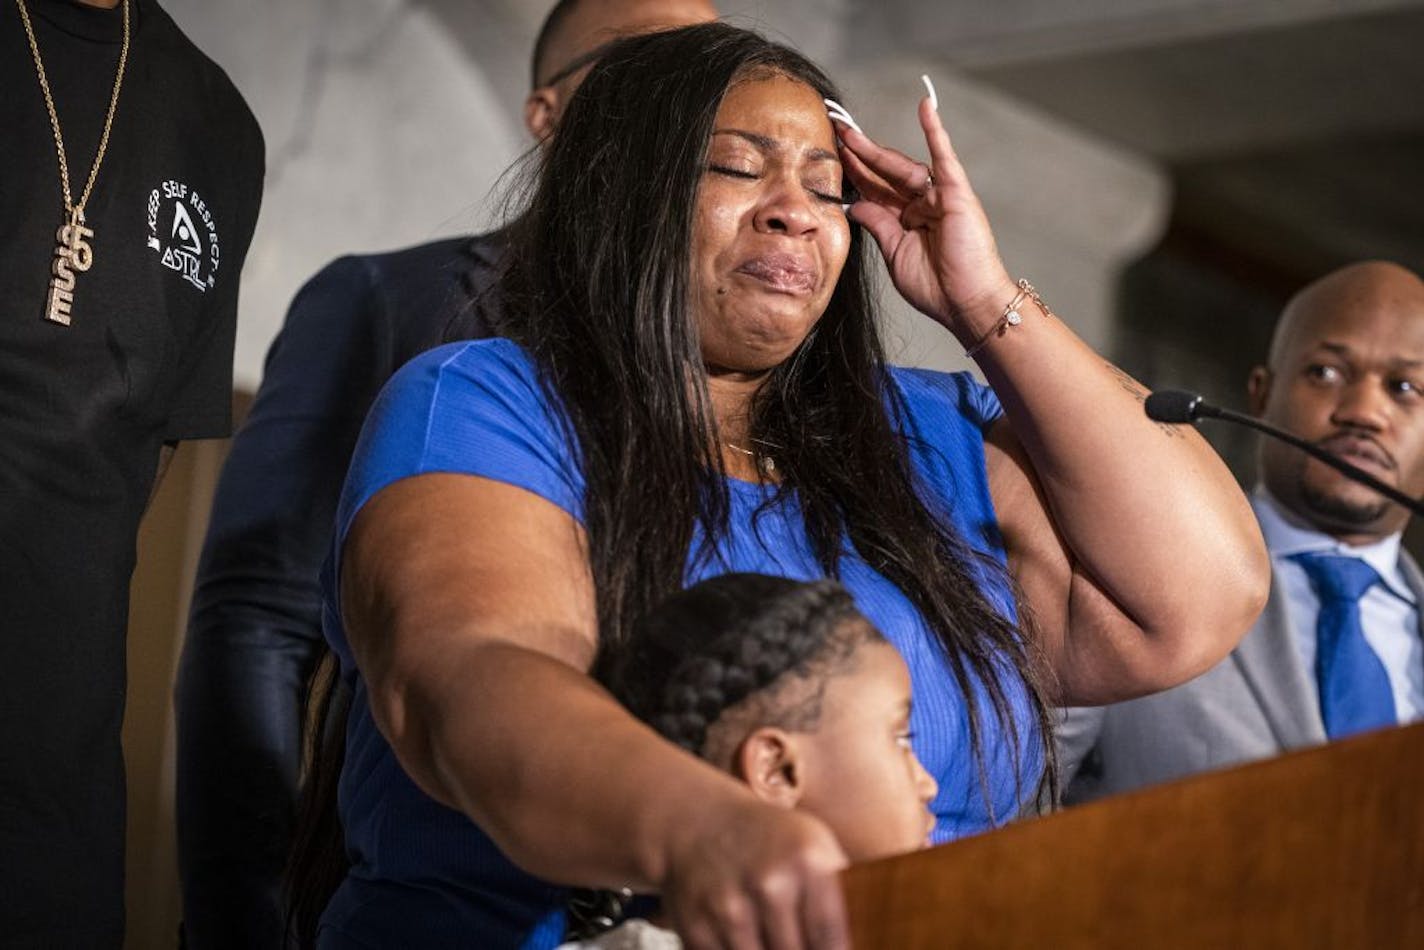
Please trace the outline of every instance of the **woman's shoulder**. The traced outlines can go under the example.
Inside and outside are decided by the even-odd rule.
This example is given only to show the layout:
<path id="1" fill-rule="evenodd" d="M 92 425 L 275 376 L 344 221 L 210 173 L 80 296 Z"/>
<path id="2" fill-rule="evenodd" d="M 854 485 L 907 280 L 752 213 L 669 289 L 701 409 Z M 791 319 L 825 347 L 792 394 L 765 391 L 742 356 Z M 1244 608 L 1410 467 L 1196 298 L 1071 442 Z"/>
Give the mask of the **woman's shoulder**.
<path id="1" fill-rule="evenodd" d="M 985 455 L 985 432 L 1004 412 L 993 391 L 966 372 L 947 373 L 928 369 L 892 367 L 889 375 L 900 398 L 895 421 L 906 441 L 912 463 L 929 497 L 937 498 L 966 537 L 980 537 L 983 514 L 992 512 Z"/>
<path id="2" fill-rule="evenodd" d="M 435 424 L 450 423 L 458 428 L 459 420 L 472 414 L 512 415 L 545 426 L 556 426 L 557 411 L 551 404 L 548 389 L 542 385 L 537 363 L 529 352 L 512 340 L 499 337 L 450 343 L 430 349 L 406 362 L 387 382 L 370 414 L 375 418 L 397 417 L 413 424 L 420 416 Z"/>
<path id="3" fill-rule="evenodd" d="M 946 412 L 952 412 L 981 429 L 987 427 L 1003 415 L 1003 409 L 993 390 L 966 371 L 949 372 L 917 367 L 890 366 L 889 370 L 890 380 L 901 396 L 913 423 L 918 429 L 921 422 L 942 421 Z"/>
<path id="4" fill-rule="evenodd" d="M 543 384 L 533 356 L 511 340 L 493 338 L 442 345 L 410 360 L 387 383 L 369 413 L 349 469 L 338 522 L 343 534 L 355 512 L 380 489 L 404 477 L 430 473 L 470 474 L 509 483 L 540 494 L 573 513 L 577 511 L 582 486 L 565 418 Z"/>
<path id="5" fill-rule="evenodd" d="M 537 382 L 538 375 L 537 366 L 531 354 L 517 342 L 503 337 L 488 337 L 442 344 L 413 357 L 396 372 L 393 379 L 462 376 L 493 373 L 510 380 L 522 380 L 532 384 Z"/>

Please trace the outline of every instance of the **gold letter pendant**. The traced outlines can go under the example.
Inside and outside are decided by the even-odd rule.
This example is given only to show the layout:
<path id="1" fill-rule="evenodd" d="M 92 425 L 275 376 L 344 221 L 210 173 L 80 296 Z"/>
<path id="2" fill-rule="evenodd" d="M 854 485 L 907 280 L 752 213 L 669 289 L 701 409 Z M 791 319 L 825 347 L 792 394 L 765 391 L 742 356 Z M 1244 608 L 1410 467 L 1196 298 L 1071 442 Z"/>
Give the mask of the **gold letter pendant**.
<path id="1" fill-rule="evenodd" d="M 71 325 L 71 312 L 77 273 L 87 272 L 93 264 L 93 247 L 85 240 L 93 238 L 95 232 L 84 226 L 83 211 L 76 209 L 70 216 L 68 221 L 57 230 L 58 245 L 55 250 L 46 315 L 47 320 L 66 326 Z"/>

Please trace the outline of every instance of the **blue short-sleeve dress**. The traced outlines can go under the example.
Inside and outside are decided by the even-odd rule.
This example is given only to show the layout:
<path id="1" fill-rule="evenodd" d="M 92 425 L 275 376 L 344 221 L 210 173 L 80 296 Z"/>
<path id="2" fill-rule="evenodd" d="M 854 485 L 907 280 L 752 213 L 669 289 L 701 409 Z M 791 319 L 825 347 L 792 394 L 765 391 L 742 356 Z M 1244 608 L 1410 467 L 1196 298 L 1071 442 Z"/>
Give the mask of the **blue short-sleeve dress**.
<path id="1" fill-rule="evenodd" d="M 335 583 L 341 546 L 357 512 L 379 490 L 403 478 L 426 473 L 465 473 L 506 482 L 541 496 L 581 521 L 584 483 L 559 409 L 549 403 L 532 358 L 509 339 L 449 344 L 412 360 L 389 382 L 371 411 L 349 472 L 338 514 L 335 550 L 326 570 L 325 632 L 354 691 L 339 798 L 352 869 L 322 916 L 320 947 L 555 947 L 562 936 L 565 889 L 517 870 L 469 818 L 430 799 L 405 775 L 374 721 L 344 633 Z M 938 783 L 936 842 L 985 830 L 1013 816 L 1043 770 L 1028 690 L 1006 661 L 1004 683 L 1021 740 L 1016 747 L 999 726 L 981 686 L 972 691 L 983 723 L 987 796 L 971 753 L 967 704 L 932 633 L 908 598 L 851 550 L 841 563 L 841 579 L 862 611 L 902 653 L 911 672 L 916 752 Z M 913 467 L 926 501 L 965 541 L 1002 565 L 1003 556 L 985 470 L 983 432 L 1003 412 L 992 391 L 964 375 L 894 368 L 890 377 L 903 397 Z M 764 509 L 776 488 L 730 478 L 730 532 L 705 556 L 689 560 L 688 584 L 720 572 L 751 571 L 804 579 L 823 577 L 807 539 L 794 495 Z M 1009 616 L 1014 605 L 1001 572 L 983 571 L 983 590 Z"/>

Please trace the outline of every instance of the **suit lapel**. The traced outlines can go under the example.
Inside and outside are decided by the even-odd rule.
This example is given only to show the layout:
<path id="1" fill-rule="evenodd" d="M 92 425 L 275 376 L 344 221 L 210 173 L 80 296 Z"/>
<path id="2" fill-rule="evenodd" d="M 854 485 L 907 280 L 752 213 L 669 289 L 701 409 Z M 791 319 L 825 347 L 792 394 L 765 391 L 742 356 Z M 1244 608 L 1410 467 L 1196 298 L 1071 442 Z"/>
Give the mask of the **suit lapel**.
<path id="1" fill-rule="evenodd" d="M 1296 649 L 1284 598 L 1273 583 L 1268 602 L 1260 618 L 1231 656 L 1264 713 L 1281 748 L 1287 750 L 1326 742 L 1326 735 L 1312 683 Z"/>
<path id="2" fill-rule="evenodd" d="M 1416 610 L 1419 626 L 1419 636 L 1424 640 L 1424 574 L 1419 565 L 1409 553 L 1401 548 L 1400 557 L 1401 570 L 1406 584 L 1414 594 Z"/>
<path id="3" fill-rule="evenodd" d="M 1416 604 L 1422 608 L 1417 611 L 1420 617 L 1421 634 L 1424 635 L 1424 574 L 1415 560 L 1408 552 L 1401 550 L 1400 555 L 1400 564 L 1405 582 L 1414 595 Z"/>

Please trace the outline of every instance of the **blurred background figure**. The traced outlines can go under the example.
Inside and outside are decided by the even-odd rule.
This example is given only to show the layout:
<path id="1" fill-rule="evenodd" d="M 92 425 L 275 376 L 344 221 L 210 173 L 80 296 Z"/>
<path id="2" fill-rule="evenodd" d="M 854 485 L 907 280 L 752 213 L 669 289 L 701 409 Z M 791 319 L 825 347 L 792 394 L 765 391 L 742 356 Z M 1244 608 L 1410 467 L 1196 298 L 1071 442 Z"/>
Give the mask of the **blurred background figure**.
<path id="1" fill-rule="evenodd" d="M 1408 512 L 1287 444 L 1261 438 L 1259 476 L 1251 501 L 1273 559 L 1273 597 L 1252 630 L 1227 660 L 1183 687 L 1104 709 L 1073 709 L 1061 734 L 1066 767 L 1082 762 L 1065 796 L 1072 803 L 1419 719 L 1424 715 L 1424 640 L 1419 609 L 1424 580 L 1416 561 L 1400 547 Z M 1250 374 L 1248 388 L 1252 413 L 1360 467 L 1413 498 L 1424 495 L 1424 280 L 1398 265 L 1368 261 L 1337 270 L 1302 289 L 1284 308 L 1265 363 Z"/>

